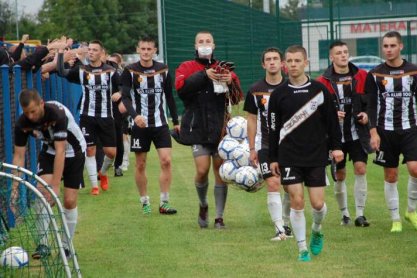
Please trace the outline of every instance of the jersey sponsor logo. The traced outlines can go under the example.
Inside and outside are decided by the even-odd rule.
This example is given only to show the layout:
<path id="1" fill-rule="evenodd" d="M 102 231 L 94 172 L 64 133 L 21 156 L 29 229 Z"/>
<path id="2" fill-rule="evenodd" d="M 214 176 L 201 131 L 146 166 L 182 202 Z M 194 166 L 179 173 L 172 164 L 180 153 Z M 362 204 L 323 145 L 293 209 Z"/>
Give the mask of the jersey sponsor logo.
<path id="1" fill-rule="evenodd" d="M 63 131 L 59 132 L 54 133 L 54 138 L 67 138 L 67 132 Z"/>
<path id="2" fill-rule="evenodd" d="M 340 98 L 339 100 L 339 104 L 341 104 L 348 105 L 352 103 L 352 99 L 349 97 L 343 97 L 345 98 Z"/>
<path id="3" fill-rule="evenodd" d="M 109 86 L 107 84 L 93 85 L 88 84 L 83 86 L 89 90 L 93 90 L 97 91 L 102 90 L 106 90 L 106 92 L 109 88 Z"/>
<path id="4" fill-rule="evenodd" d="M 412 92 L 408 91 L 395 91 L 393 92 L 386 92 L 382 93 L 382 95 L 384 99 L 388 97 L 393 98 L 409 98 L 413 96 Z"/>
<path id="5" fill-rule="evenodd" d="M 293 91 L 294 94 L 303 93 L 307 93 L 310 91 L 307 89 L 299 89 L 301 90 L 297 90 Z"/>
<path id="6" fill-rule="evenodd" d="M 142 148 L 140 144 L 140 140 L 136 138 L 133 138 L 132 141 L 132 149 L 140 149 Z"/>
<path id="7" fill-rule="evenodd" d="M 340 77 L 339 79 L 339 83 L 340 82 L 352 81 L 352 77 L 350 76 L 343 76 L 345 77 Z"/>
<path id="8" fill-rule="evenodd" d="M 390 75 L 400 75 L 404 74 L 404 70 L 392 70 L 394 71 L 390 71 L 389 74 Z"/>
<path id="9" fill-rule="evenodd" d="M 148 95 L 157 94 L 161 94 L 163 93 L 163 89 L 161 88 L 142 88 L 144 89 L 138 88 L 138 93 L 141 94 L 150 94 Z"/>

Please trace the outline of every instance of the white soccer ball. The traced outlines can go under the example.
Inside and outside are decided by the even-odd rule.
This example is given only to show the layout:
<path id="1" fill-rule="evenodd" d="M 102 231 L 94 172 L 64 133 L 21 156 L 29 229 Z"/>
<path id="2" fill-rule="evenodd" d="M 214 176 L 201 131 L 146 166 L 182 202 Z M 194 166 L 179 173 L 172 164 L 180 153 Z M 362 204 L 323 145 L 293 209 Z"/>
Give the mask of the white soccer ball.
<path id="1" fill-rule="evenodd" d="M 236 173 L 235 180 L 235 181 L 238 186 L 244 190 L 249 191 L 257 184 L 260 179 L 259 178 L 258 173 L 256 169 L 250 166 L 243 166 L 238 169 Z"/>
<path id="2" fill-rule="evenodd" d="M 233 153 L 233 157 L 239 165 L 240 166 L 249 166 L 250 164 L 250 156 L 249 145 L 242 143 L 234 149 Z"/>
<path id="3" fill-rule="evenodd" d="M 229 120 L 226 127 L 227 134 L 236 139 L 241 140 L 242 140 L 247 137 L 247 120 L 244 118 L 240 116 L 236 116 Z"/>
<path id="4" fill-rule="evenodd" d="M 219 174 L 223 181 L 227 183 L 233 182 L 235 180 L 235 176 L 239 166 L 235 161 L 231 160 L 227 160 L 223 162 L 219 169 Z"/>
<path id="5" fill-rule="evenodd" d="M 0 265 L 4 267 L 21 268 L 26 266 L 29 264 L 29 260 L 27 252 L 21 247 L 15 246 L 7 248 L 3 251 L 0 257 Z"/>
<path id="6" fill-rule="evenodd" d="M 235 139 L 228 137 L 224 138 L 223 138 L 218 147 L 218 153 L 221 158 L 225 160 L 229 160 L 233 159 L 233 152 L 236 147 L 239 146 L 239 141 L 238 141 Z"/>

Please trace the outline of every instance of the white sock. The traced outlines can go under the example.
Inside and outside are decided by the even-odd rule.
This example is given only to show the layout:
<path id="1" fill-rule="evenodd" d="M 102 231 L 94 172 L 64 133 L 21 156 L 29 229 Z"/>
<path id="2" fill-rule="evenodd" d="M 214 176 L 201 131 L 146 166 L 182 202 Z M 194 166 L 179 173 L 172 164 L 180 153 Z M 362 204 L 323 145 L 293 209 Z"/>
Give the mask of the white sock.
<path id="1" fill-rule="evenodd" d="M 367 198 L 367 184 L 366 175 L 355 175 L 354 192 L 355 201 L 356 209 L 356 217 L 362 216 L 364 215 L 364 211 Z"/>
<path id="2" fill-rule="evenodd" d="M 123 159 L 123 163 L 127 166 L 129 163 L 130 145 L 130 144 L 129 140 L 124 140 L 123 142 L 124 150 Z"/>
<path id="3" fill-rule="evenodd" d="M 77 224 L 78 212 L 78 208 L 76 207 L 73 209 L 68 209 L 64 208 L 64 213 L 68 228 L 70 237 L 69 239 L 64 236 L 63 238 L 63 242 L 67 244 L 67 246 L 69 246 L 69 242 L 72 241 L 73 237 L 74 237 L 75 229 Z"/>
<path id="4" fill-rule="evenodd" d="M 296 210 L 291 208 L 290 214 L 290 218 L 293 231 L 295 238 L 296 238 L 298 247 L 300 251 L 303 250 L 307 250 L 306 239 L 306 221 L 304 213 L 304 209 L 300 210 Z"/>
<path id="5" fill-rule="evenodd" d="M 290 224 L 290 213 L 291 207 L 289 194 L 286 192 L 284 192 L 284 196 L 282 202 L 282 207 L 283 211 L 282 212 L 282 216 L 284 223 L 285 226 L 289 226 Z"/>
<path id="6" fill-rule="evenodd" d="M 86 170 L 87 168 L 88 177 L 93 188 L 94 187 L 98 187 L 97 172 L 97 167 L 96 160 L 95 156 L 86 156 L 85 164 Z"/>
<path id="7" fill-rule="evenodd" d="M 145 204 L 150 204 L 150 197 L 148 196 L 141 196 L 140 199 L 140 201 L 142 205 Z"/>
<path id="8" fill-rule="evenodd" d="M 316 232 L 320 232 L 321 230 L 321 224 L 323 221 L 327 213 L 327 206 L 325 202 L 323 206 L 320 210 L 312 209 L 313 219 L 312 230 Z"/>
<path id="9" fill-rule="evenodd" d="M 48 232 L 49 228 L 50 220 L 49 214 L 46 207 L 40 200 L 41 199 L 36 199 L 34 203 L 34 208 L 36 215 L 36 220 L 35 224 L 40 241 L 39 243 L 48 246 Z"/>
<path id="10" fill-rule="evenodd" d="M 389 210 L 391 214 L 391 217 L 393 221 L 400 221 L 399 206 L 399 196 L 397 186 L 398 182 L 391 183 L 384 181 L 384 190 L 386 203 Z"/>
<path id="11" fill-rule="evenodd" d="M 282 208 L 281 197 L 279 192 L 267 192 L 267 205 L 268 209 L 271 219 L 274 224 L 276 232 L 278 232 L 278 230 L 283 231 L 283 229 Z"/>
<path id="12" fill-rule="evenodd" d="M 161 192 L 160 195 L 160 205 L 164 204 L 162 203 L 164 202 L 168 202 L 169 200 L 169 192 Z"/>
<path id="13" fill-rule="evenodd" d="M 114 160 L 115 159 L 110 159 L 106 154 L 104 157 L 102 166 L 100 171 L 103 176 L 107 175 L 107 171 L 111 166 Z"/>
<path id="14" fill-rule="evenodd" d="M 415 178 L 411 176 L 409 176 L 408 185 L 408 210 L 409 212 L 413 212 L 416 211 L 417 197 L 417 178 Z"/>
<path id="15" fill-rule="evenodd" d="M 347 193 L 345 180 L 341 181 L 336 181 L 334 187 L 334 192 L 339 209 L 344 216 L 350 217 L 350 216 L 347 205 Z"/>

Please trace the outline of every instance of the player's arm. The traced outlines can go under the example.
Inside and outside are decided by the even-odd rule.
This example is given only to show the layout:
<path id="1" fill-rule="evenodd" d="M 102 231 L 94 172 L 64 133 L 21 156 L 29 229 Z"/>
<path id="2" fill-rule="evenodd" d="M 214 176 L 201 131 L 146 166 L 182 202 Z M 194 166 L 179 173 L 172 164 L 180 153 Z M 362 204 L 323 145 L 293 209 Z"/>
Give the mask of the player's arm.
<path id="1" fill-rule="evenodd" d="M 176 129 L 178 132 L 180 127 L 179 124 L 177 109 L 174 97 L 172 91 L 173 89 L 172 84 L 172 80 L 171 76 L 169 72 L 167 72 L 166 81 L 164 85 L 164 92 L 167 103 L 173 123 L 175 129 Z"/>
<path id="2" fill-rule="evenodd" d="M 368 104 L 367 109 L 369 119 L 370 133 L 371 138 L 370 139 L 370 143 L 371 147 L 375 150 L 379 150 L 380 144 L 380 138 L 377 131 L 376 127 L 377 123 L 377 110 L 378 92 L 377 83 L 376 85 L 375 80 L 371 72 L 369 72 L 366 78 L 365 87 L 365 93 L 367 97 Z"/>
<path id="3" fill-rule="evenodd" d="M 137 126 L 142 128 L 146 127 L 146 118 L 138 114 L 132 104 L 131 89 L 133 85 L 131 73 L 130 73 L 129 69 L 125 68 L 122 74 L 121 79 L 122 101 L 123 104 L 125 108 L 129 114 L 132 118 L 134 122 Z"/>
<path id="4" fill-rule="evenodd" d="M 59 190 L 59 188 L 63 173 L 64 169 L 65 158 L 65 154 L 66 140 L 61 140 L 59 141 L 54 141 L 54 145 L 55 151 L 56 153 L 54 158 L 53 173 L 52 179 L 50 184 L 53 188 L 56 194 L 58 194 Z"/>
<path id="5" fill-rule="evenodd" d="M 79 70 L 79 66 L 76 66 L 70 69 L 66 69 L 65 67 L 64 56 L 64 49 L 59 49 L 58 51 L 58 55 L 56 69 L 58 73 L 58 75 L 64 77 L 69 81 L 75 83 L 80 83 Z"/>
<path id="6" fill-rule="evenodd" d="M 257 114 L 248 113 L 247 116 L 247 134 L 249 143 L 250 155 L 250 160 L 253 165 L 258 165 L 258 161 L 257 152 L 255 148 L 255 140 L 257 129 Z"/>
<path id="7" fill-rule="evenodd" d="M 208 82 L 212 82 L 211 81 L 206 72 L 206 69 L 201 70 L 197 70 L 197 71 L 193 68 L 191 63 L 186 62 L 177 67 L 176 73 L 175 86 L 179 96 L 182 100 L 186 100 L 194 97 L 195 93 L 196 94 L 207 86 Z"/>
<path id="8" fill-rule="evenodd" d="M 269 157 L 271 162 L 270 166 L 272 174 L 276 176 L 280 175 L 278 162 L 279 148 L 280 119 L 278 111 L 278 99 L 277 101 L 278 94 L 276 90 L 271 94 L 268 106 L 269 106 L 268 111 L 268 119 L 269 127 L 268 125 L 269 135 Z"/>

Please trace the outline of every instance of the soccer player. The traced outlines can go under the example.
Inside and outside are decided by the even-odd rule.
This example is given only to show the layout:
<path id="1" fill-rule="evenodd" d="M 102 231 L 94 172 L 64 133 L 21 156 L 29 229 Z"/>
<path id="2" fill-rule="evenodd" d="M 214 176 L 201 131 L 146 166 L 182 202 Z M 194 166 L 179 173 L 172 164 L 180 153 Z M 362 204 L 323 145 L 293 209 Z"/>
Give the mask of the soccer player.
<path id="1" fill-rule="evenodd" d="M 169 192 L 172 179 L 171 154 L 172 145 L 165 107 L 168 104 L 175 130 L 179 131 L 179 124 L 177 112 L 172 90 L 172 82 L 167 66 L 152 59 L 157 50 L 155 40 L 150 38 L 144 38 L 139 40 L 137 47 L 137 52 L 140 57 L 140 61 L 127 66 L 123 72 L 121 80 L 122 86 L 123 103 L 133 120 L 135 124 L 132 128 L 131 141 L 131 151 L 135 152 L 136 163 L 135 178 L 144 214 L 151 214 L 151 209 L 150 200 L 147 190 L 146 161 L 148 152 L 153 141 L 158 153 L 161 171 L 159 179 L 160 191 L 160 201 L 159 212 L 162 214 L 174 214 L 178 211 L 169 204 Z"/>
<path id="2" fill-rule="evenodd" d="M 366 112 L 366 102 L 364 98 L 364 89 L 367 72 L 358 68 L 353 64 L 349 62 L 349 50 L 345 42 L 339 41 L 335 41 L 330 45 L 329 52 L 329 56 L 332 63 L 326 70 L 323 75 L 318 78 L 319 82 L 323 83 L 333 96 L 337 107 L 338 116 L 342 133 L 342 150 L 346 156 L 341 162 L 337 164 L 336 179 L 334 193 L 340 210 L 342 215 L 341 225 L 349 225 L 351 221 L 347 203 L 346 176 L 346 169 L 347 153 L 353 162 L 355 179 L 354 180 L 354 194 L 356 210 L 355 226 L 360 227 L 368 227 L 369 223 L 364 215 L 365 206 L 367 195 L 366 167 L 368 156 L 368 152 L 371 152 L 368 122 L 368 116 Z"/>
<path id="3" fill-rule="evenodd" d="M 282 185 L 287 187 L 290 197 L 291 206 L 290 219 L 299 250 L 298 261 L 310 261 L 311 259 L 306 242 L 306 221 L 304 213 L 304 190 L 303 183 L 307 187 L 313 212 L 313 221 L 310 248 L 313 255 L 318 255 L 322 251 L 323 243 L 322 222 L 327 212 L 327 207 L 324 199 L 325 191 L 325 167 L 327 163 L 329 146 L 337 163 L 343 159 L 343 153 L 341 149 L 341 134 L 336 111 L 330 93 L 322 84 L 309 78 L 304 71 L 308 63 L 306 51 L 302 46 L 294 45 L 287 48 L 285 55 L 285 62 L 288 69 L 289 79 L 276 88 L 270 97 L 268 114 L 269 132 L 269 145 L 271 164 L 271 172 L 276 176 L 280 175 Z"/>
<path id="4" fill-rule="evenodd" d="M 282 63 L 282 53 L 276 48 L 268 48 L 263 52 L 261 61 L 262 66 L 266 73 L 265 77 L 252 85 L 247 94 L 244 105 L 244 110 L 248 112 L 247 117 L 247 130 L 250 152 L 250 160 L 253 166 L 260 165 L 262 175 L 268 186 L 267 199 L 267 204 L 271 219 L 275 226 L 275 236 L 270 240 L 275 241 L 285 240 L 288 237 L 293 237 L 289 225 L 289 220 L 290 202 L 288 193 L 284 193 L 284 199 L 282 204 L 280 192 L 281 183 L 279 177 L 272 175 L 269 167 L 270 163 L 269 159 L 268 140 L 268 125 L 267 121 L 268 113 L 268 104 L 270 96 L 276 87 L 284 81 L 281 71 Z M 283 215 L 286 216 L 283 222 Z"/>
<path id="5" fill-rule="evenodd" d="M 198 223 L 201 228 L 208 228 L 208 204 L 207 200 L 208 178 L 211 162 L 215 179 L 214 194 L 216 206 L 216 216 L 214 226 L 219 229 L 225 228 L 223 217 L 227 194 L 227 186 L 219 176 L 219 169 L 223 160 L 217 155 L 217 148 L 223 134 L 225 123 L 230 115 L 229 108 L 240 101 L 242 97 L 239 80 L 236 74 L 229 70 L 217 72 L 216 68 L 220 63 L 212 56 L 215 46 L 212 34 L 206 31 L 196 33 L 195 42 L 195 59 L 183 62 L 176 70 L 175 86 L 180 98 L 184 102 L 185 110 L 181 123 L 180 138 L 184 145 L 191 145 L 196 169 L 195 184 L 200 204 Z"/>
<path id="6" fill-rule="evenodd" d="M 38 170 L 37 174 L 48 184 L 52 187 L 53 191 L 59 196 L 61 179 L 63 180 L 64 186 L 64 213 L 70 234 L 70 238 L 64 238 L 63 241 L 66 255 L 70 256 L 68 245 L 73 238 L 77 222 L 78 212 L 77 203 L 78 189 L 82 186 L 83 180 L 83 171 L 85 159 L 86 143 L 82 133 L 69 110 L 59 102 L 53 101 L 44 102 L 35 89 L 24 89 L 19 96 L 19 101 L 23 109 L 23 113 L 16 122 L 14 138 L 15 138 L 15 148 L 13 160 L 13 164 L 17 166 L 24 167 L 26 148 L 28 137 L 32 136 L 44 142 L 38 158 Z M 36 259 L 49 255 L 49 248 L 45 237 L 40 239 L 40 243 L 32 257 Z M 43 231 L 49 224 L 48 220 L 37 219 L 37 227 Z M 40 202 L 33 205 L 38 214 L 41 214 L 44 209 Z M 50 197 L 46 192 L 42 192 L 48 201 L 53 205 L 53 202 Z M 38 186 L 39 190 L 43 187 Z"/>
<path id="7" fill-rule="evenodd" d="M 365 91 L 369 96 L 369 111 L 371 146 L 377 151 L 374 163 L 384 167 L 384 188 L 386 203 L 393 221 L 391 232 L 402 232 L 402 226 L 399 209 L 399 196 L 397 187 L 398 181 L 398 167 L 400 154 L 404 156 L 403 163 L 407 164 L 409 174 L 408 185 L 408 208 L 405 213 L 405 219 L 410 222 L 417 230 L 417 216 L 416 212 L 417 198 L 417 105 L 416 101 L 417 85 L 417 66 L 408 62 L 401 57 L 403 46 L 401 35 L 395 31 L 390 31 L 382 37 L 382 51 L 385 57 L 386 61 L 369 72 L 367 76 Z"/>
<path id="8" fill-rule="evenodd" d="M 88 50 L 89 64 L 77 66 L 70 69 L 64 69 L 63 57 L 64 49 L 59 49 L 57 68 L 59 75 L 65 77 L 71 82 L 81 84 L 83 93 L 81 101 L 80 126 L 87 143 L 87 148 L 86 167 L 92 187 L 91 192 L 92 195 L 98 195 L 99 191 L 97 178 L 97 174 L 100 174 L 100 185 L 103 191 L 108 190 L 109 184 L 107 175 L 107 171 L 110 167 L 116 154 L 116 150 L 115 127 L 112 108 L 112 94 L 119 91 L 119 76 L 114 68 L 100 61 L 104 51 L 102 43 L 98 40 L 94 40 L 89 43 Z M 102 144 L 105 157 L 100 172 L 97 173 L 96 154 L 96 148 L 97 136 Z"/>

